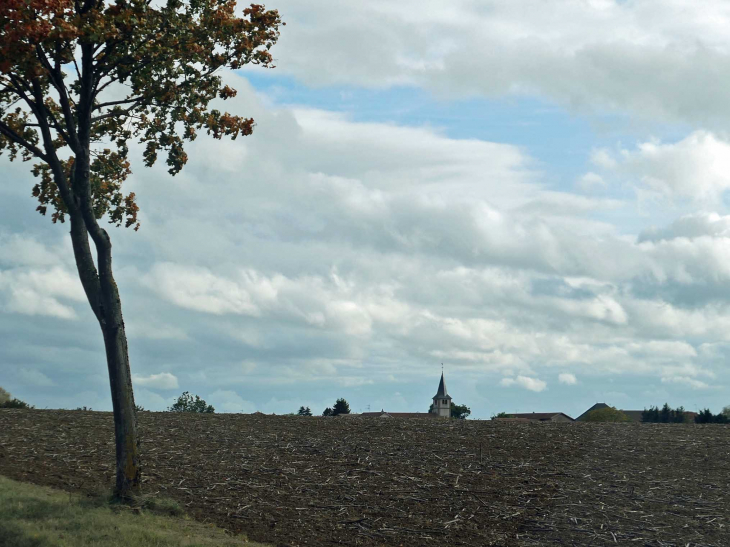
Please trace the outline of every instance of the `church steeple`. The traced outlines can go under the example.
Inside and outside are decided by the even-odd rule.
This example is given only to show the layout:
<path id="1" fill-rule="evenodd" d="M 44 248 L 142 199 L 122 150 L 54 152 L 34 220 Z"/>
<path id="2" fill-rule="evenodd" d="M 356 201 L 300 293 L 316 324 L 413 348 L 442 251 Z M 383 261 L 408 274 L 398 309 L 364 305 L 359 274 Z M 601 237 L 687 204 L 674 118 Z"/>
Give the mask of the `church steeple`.
<path id="1" fill-rule="evenodd" d="M 448 396 L 448 395 L 445 384 L 443 370 L 442 373 L 440 381 L 437 392 L 435 397 L 443 397 Z"/>
<path id="2" fill-rule="evenodd" d="M 452 397 L 448 395 L 445 383 L 443 370 L 436 395 L 433 398 L 432 413 L 436 414 L 440 417 L 444 417 L 449 418 L 451 415 L 451 403 Z"/>

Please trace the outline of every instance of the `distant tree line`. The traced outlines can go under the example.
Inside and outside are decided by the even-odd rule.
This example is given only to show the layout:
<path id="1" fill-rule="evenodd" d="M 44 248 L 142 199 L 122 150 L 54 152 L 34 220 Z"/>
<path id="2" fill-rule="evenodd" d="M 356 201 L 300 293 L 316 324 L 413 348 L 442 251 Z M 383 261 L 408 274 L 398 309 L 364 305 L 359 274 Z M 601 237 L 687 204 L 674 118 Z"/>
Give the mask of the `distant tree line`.
<path id="1" fill-rule="evenodd" d="M 647 423 L 684 423 L 689 421 L 684 408 L 681 406 L 673 410 L 666 402 L 660 410 L 657 406 L 653 406 L 648 409 L 645 408 L 642 413 L 642 422 Z"/>
<path id="2" fill-rule="evenodd" d="M 730 423 L 730 406 L 725 407 L 721 413 L 715 415 L 707 408 L 699 412 L 695 418 L 695 423 L 704 424 L 713 423 L 722 424 L 726 424 Z"/>

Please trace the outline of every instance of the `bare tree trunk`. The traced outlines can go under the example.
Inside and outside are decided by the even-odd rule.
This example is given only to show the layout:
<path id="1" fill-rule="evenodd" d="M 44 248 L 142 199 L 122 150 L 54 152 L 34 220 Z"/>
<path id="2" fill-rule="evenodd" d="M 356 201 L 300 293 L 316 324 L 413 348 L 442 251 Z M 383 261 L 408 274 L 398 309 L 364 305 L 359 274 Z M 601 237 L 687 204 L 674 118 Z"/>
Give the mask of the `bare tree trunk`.
<path id="1" fill-rule="evenodd" d="M 71 235 L 78 272 L 89 302 L 99 322 L 104 339 L 112 399 L 115 430 L 116 460 L 116 472 L 115 497 L 128 498 L 138 493 L 140 489 L 140 473 L 139 450 L 135 406 L 132 385 L 127 343 L 118 288 L 113 277 L 111 262 L 111 245 L 107 232 L 92 224 L 96 237 L 94 238 L 99 266 L 98 273 L 89 244 L 89 235 L 86 224 L 80 215 L 71 215 Z"/>
<path id="2" fill-rule="evenodd" d="M 103 321 L 100 322 L 104 338 L 113 406 L 116 448 L 116 475 L 115 496 L 126 498 L 139 492 L 140 488 L 140 475 L 139 452 L 135 406 L 131 378 L 127 342 L 118 290 L 110 269 L 108 279 L 101 278 Z"/>

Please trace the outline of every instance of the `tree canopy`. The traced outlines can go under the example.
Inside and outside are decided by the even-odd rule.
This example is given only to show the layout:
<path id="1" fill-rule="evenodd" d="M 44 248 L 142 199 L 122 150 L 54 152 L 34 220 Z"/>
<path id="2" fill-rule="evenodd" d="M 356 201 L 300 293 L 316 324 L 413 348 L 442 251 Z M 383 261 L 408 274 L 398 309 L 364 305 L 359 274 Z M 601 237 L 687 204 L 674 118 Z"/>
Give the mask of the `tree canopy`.
<path id="1" fill-rule="evenodd" d="M 222 83 L 220 68 L 236 69 L 250 63 L 270 67 L 274 65 L 269 49 L 277 42 L 281 22 L 277 11 L 253 4 L 236 17 L 234 0 L 168 0 L 158 8 L 147 0 L 5 0 L 0 13 L 0 151 L 8 150 L 11 158 L 40 159 L 32 171 L 40 179 L 33 189 L 41 215 L 50 211 L 53 222 L 64 221 L 68 214 L 81 207 L 98 219 L 107 214 L 111 223 L 139 229 L 138 210 L 135 193 L 123 194 L 122 184 L 131 173 L 127 142 L 135 137 L 145 144 L 144 164 L 151 167 L 163 151 L 170 174 L 177 174 L 188 160 L 183 142 L 194 140 L 201 130 L 218 139 L 252 134 L 254 120 L 209 108 L 211 100 L 233 98 L 237 91 Z M 86 189 L 74 183 L 74 170 L 89 143 L 93 146 L 90 158 L 83 157 L 82 168 L 88 169 L 90 188 Z"/>
<path id="2" fill-rule="evenodd" d="M 343 414 L 350 414 L 350 410 L 349 403 L 343 398 L 338 398 L 333 406 L 334 407 L 329 407 L 324 410 L 322 416 L 337 416 Z"/>
<path id="3" fill-rule="evenodd" d="M 189 392 L 185 391 L 178 398 L 176 402 L 172 406 L 168 407 L 168 411 L 173 412 L 213 413 L 216 411 L 213 406 L 207 404 L 205 400 L 201 399 L 198 395 L 192 396 Z"/>
<path id="4" fill-rule="evenodd" d="M 457 405 L 452 402 L 450 407 L 451 417 L 457 419 L 466 419 L 471 413 L 470 408 L 465 405 Z"/>

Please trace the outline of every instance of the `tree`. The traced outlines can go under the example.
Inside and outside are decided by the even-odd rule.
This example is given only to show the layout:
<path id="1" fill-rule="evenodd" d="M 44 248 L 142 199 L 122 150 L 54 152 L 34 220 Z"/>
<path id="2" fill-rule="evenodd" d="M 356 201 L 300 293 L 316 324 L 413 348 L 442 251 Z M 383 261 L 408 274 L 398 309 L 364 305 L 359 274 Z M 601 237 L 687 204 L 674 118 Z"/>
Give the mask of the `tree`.
<path id="1" fill-rule="evenodd" d="M 323 416 L 327 417 L 329 416 L 333 416 L 333 409 L 329 407 L 323 411 L 322 417 Z"/>
<path id="2" fill-rule="evenodd" d="M 621 411 L 613 407 L 608 407 L 595 410 L 589 412 L 585 419 L 586 422 L 621 423 L 630 421 L 629 417 Z"/>
<path id="3" fill-rule="evenodd" d="M 450 414 L 451 418 L 462 419 L 466 419 L 471 413 L 470 409 L 465 405 L 457 405 L 452 402 L 450 408 Z"/>
<path id="4" fill-rule="evenodd" d="M 0 387 L 0 406 L 2 405 L 11 399 L 11 396 L 9 392 L 4 389 L 4 388 Z"/>
<path id="5" fill-rule="evenodd" d="M 297 415 L 302 416 L 312 416 L 311 408 L 302 406 L 298 409 Z"/>
<path id="6" fill-rule="evenodd" d="M 128 141 L 137 138 L 145 144 L 144 165 L 152 166 L 164 151 L 171 176 L 177 174 L 188 160 L 183 146 L 202 130 L 216 138 L 251 135 L 254 120 L 210 109 L 212 99 L 234 97 L 237 91 L 223 84 L 219 72 L 223 68 L 237 69 L 249 63 L 272 67 L 271 47 L 277 42 L 281 22 L 277 11 L 253 4 L 236 17 L 234 0 L 166 0 L 154 3 L 147 0 L 3 0 L 0 4 L 0 153 L 8 151 L 10 159 L 37 160 L 31 171 L 39 180 L 32 189 L 42 216 L 50 212 L 53 223 L 69 221 L 73 253 L 83 289 L 103 334 L 114 413 L 116 456 L 116 496 L 125 497 L 140 490 L 139 452 L 127 342 L 119 292 L 113 275 L 111 238 L 99 222 L 105 215 L 111 224 L 139 229 L 138 208 L 135 193 L 123 194 L 122 185 L 131 172 L 128 154 Z"/>
<path id="7" fill-rule="evenodd" d="M 729 406 L 725 406 L 720 413 L 730 419 L 730 405 Z"/>
<path id="8" fill-rule="evenodd" d="M 168 407 L 168 411 L 173 412 L 211 413 L 216 412 L 213 406 L 207 404 L 205 400 L 201 399 L 198 395 L 192 396 L 186 390 L 182 394 L 172 406 Z"/>
<path id="9" fill-rule="evenodd" d="M 698 414 L 695 418 L 695 422 L 701 424 L 713 423 L 724 424 L 730 423 L 730 419 L 725 414 L 721 413 L 714 415 L 710 410 L 706 408 L 698 413 Z"/>
<path id="10" fill-rule="evenodd" d="M 338 398 L 336 402 L 332 409 L 332 415 L 337 416 L 343 414 L 350 414 L 350 408 L 348 402 L 343 398 Z"/>
<path id="11" fill-rule="evenodd" d="M 496 414 L 494 414 L 491 416 L 491 420 L 493 420 L 501 418 L 510 418 L 514 416 L 505 412 L 500 412 Z"/>

